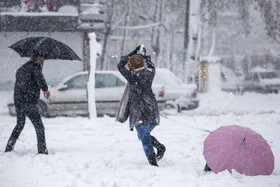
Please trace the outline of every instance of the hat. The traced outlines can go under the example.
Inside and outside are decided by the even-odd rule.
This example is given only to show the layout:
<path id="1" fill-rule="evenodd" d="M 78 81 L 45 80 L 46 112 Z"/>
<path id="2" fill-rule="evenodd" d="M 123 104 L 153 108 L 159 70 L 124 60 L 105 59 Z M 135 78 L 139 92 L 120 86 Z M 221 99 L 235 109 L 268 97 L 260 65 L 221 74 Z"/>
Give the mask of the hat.
<path id="1" fill-rule="evenodd" d="M 144 57 L 140 55 L 136 54 L 134 55 L 133 55 L 129 58 L 128 63 L 128 67 L 130 70 L 134 70 L 139 68 L 144 67 Z"/>
<path id="2" fill-rule="evenodd" d="M 35 60 L 39 58 L 40 57 L 46 58 L 47 56 L 47 54 L 43 52 L 36 50 L 32 50 L 31 59 Z"/>

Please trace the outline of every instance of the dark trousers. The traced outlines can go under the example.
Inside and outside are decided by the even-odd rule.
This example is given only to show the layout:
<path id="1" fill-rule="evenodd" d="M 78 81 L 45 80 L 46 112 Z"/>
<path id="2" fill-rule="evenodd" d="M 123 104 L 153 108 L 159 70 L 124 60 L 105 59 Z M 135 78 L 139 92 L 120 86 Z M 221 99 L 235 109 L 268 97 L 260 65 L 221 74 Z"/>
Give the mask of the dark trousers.
<path id="1" fill-rule="evenodd" d="M 17 119 L 17 123 L 14 129 L 13 130 L 9 140 L 9 142 L 13 142 L 14 145 L 24 127 L 26 119 L 26 116 L 30 119 L 35 129 L 37 138 L 38 145 L 46 144 L 45 143 L 45 137 L 44 126 L 42 122 L 41 117 L 39 113 L 39 110 L 36 104 L 31 104 L 21 103 L 15 105 Z"/>

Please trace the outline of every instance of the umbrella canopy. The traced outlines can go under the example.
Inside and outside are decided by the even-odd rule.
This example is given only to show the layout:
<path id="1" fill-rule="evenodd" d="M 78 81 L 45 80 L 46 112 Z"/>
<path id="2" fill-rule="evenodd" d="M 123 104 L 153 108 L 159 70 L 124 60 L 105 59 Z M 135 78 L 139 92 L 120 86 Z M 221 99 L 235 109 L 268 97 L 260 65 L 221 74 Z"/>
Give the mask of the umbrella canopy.
<path id="1" fill-rule="evenodd" d="M 43 54 L 46 60 L 49 59 L 73 60 L 77 60 L 81 61 L 81 60 L 78 56 L 70 47 L 63 43 L 59 41 L 49 37 L 28 37 L 17 42 L 10 46 L 10 47 L 18 53 L 19 53 L 21 57 L 31 57 L 36 53 Z"/>
<path id="2" fill-rule="evenodd" d="M 210 133 L 204 142 L 204 148 L 203 153 L 207 163 L 210 168 L 216 173 L 226 170 L 230 172 L 233 168 L 239 173 L 251 176 L 260 175 L 268 175 L 272 173 L 274 168 L 274 157 L 270 147 L 261 135 L 252 130 L 251 129 L 235 125 L 231 126 L 223 126 Z"/>

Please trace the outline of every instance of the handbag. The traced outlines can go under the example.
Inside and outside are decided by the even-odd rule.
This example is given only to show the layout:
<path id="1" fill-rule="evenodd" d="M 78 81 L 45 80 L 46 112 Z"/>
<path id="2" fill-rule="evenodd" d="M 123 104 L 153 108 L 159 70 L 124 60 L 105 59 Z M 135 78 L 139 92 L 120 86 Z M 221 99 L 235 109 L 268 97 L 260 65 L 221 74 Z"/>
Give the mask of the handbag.
<path id="1" fill-rule="evenodd" d="M 129 85 L 127 82 L 127 84 L 121 99 L 119 103 L 119 105 L 117 111 L 116 117 L 116 121 L 123 123 L 128 119 L 129 115 L 129 106 L 128 108 L 129 101 L 128 103 L 129 99 Z"/>

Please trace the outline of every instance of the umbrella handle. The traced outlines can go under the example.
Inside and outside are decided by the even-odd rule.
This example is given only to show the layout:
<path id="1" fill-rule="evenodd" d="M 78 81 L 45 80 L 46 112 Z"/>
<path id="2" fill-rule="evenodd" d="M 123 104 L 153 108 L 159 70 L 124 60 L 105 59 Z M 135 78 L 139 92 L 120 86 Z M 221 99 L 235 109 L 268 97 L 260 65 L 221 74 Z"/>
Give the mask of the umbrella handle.
<path id="1" fill-rule="evenodd" d="M 162 114 L 159 115 L 161 116 L 168 120 L 175 122 L 175 123 L 183 125 L 193 129 L 206 132 L 210 133 L 212 131 L 208 130 L 199 128 L 184 124 L 180 122 L 173 120 Z"/>

